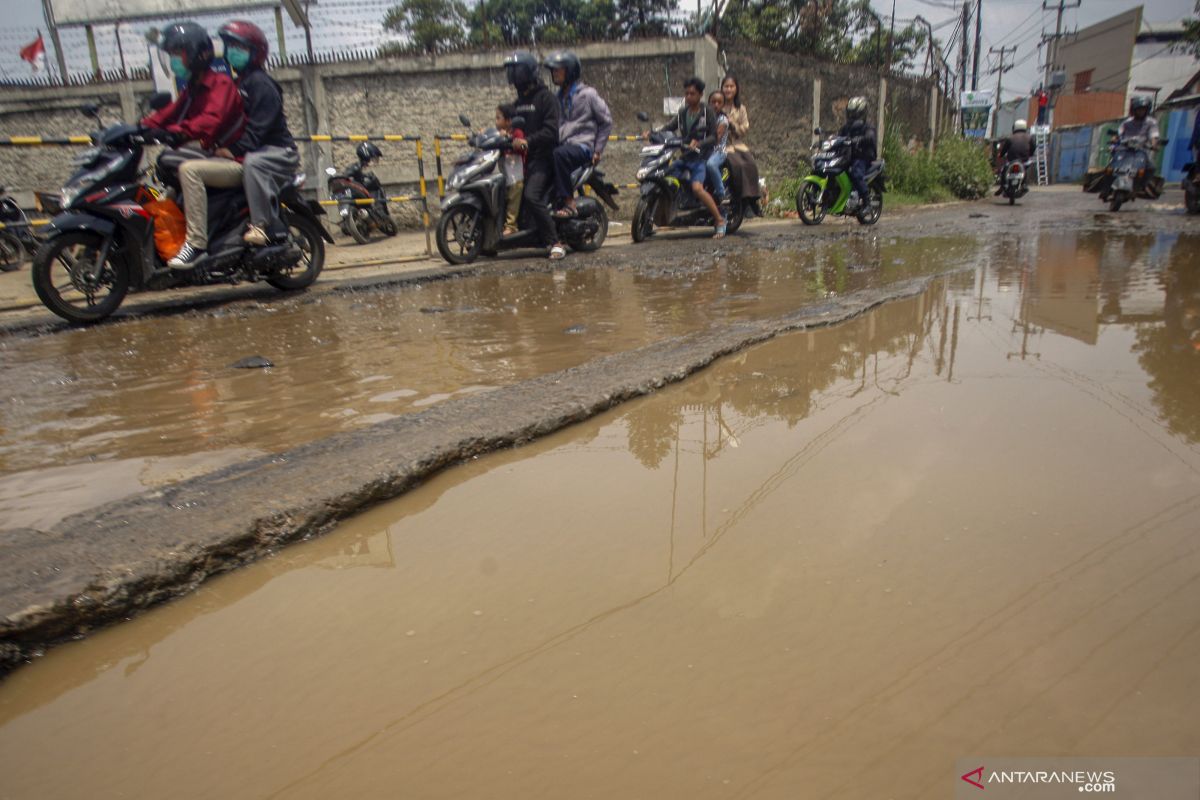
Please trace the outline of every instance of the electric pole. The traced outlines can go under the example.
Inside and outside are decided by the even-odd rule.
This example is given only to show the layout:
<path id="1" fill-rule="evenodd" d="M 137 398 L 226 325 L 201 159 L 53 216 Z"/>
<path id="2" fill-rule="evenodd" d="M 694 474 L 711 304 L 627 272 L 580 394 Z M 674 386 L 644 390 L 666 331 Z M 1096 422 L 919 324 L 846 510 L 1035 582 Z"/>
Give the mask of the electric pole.
<path id="1" fill-rule="evenodd" d="M 55 49 L 56 57 L 61 80 L 65 83 L 67 79 L 66 63 L 51 2 L 50 0 L 42 0 L 43 14 L 53 44 Z"/>
<path id="2" fill-rule="evenodd" d="M 1014 64 L 1005 65 L 1005 56 L 1011 53 L 1014 57 L 1018 46 L 1014 46 L 1010 47 L 990 48 L 989 54 L 999 54 L 999 61 L 998 66 L 994 70 L 997 74 L 996 103 L 996 112 L 994 120 L 994 124 L 998 123 L 998 117 L 1002 102 L 1002 77 L 1004 73 L 1012 69 Z M 993 135 L 998 134 L 998 130 L 994 129 Z"/>
<path id="3" fill-rule="evenodd" d="M 974 58 L 972 76 L 972 91 L 978 90 L 978 79 L 981 42 L 982 0 L 976 0 L 975 36 L 974 47 Z"/>
<path id="4" fill-rule="evenodd" d="M 1048 49 L 1046 66 L 1043 84 L 1043 89 L 1049 86 L 1051 72 L 1058 66 L 1058 44 L 1062 35 L 1062 25 L 1064 10 L 1080 7 L 1082 0 L 1074 0 L 1070 3 L 1066 0 L 1058 0 L 1057 5 L 1048 0 L 1043 0 L 1043 10 L 1057 9 L 1055 34 L 1051 37 L 1043 37 L 1043 43 L 1053 41 L 1052 49 Z"/>
<path id="5" fill-rule="evenodd" d="M 970 24 L 970 11 L 969 0 L 964 0 L 962 11 L 961 37 L 960 48 L 960 92 L 965 92 L 967 87 L 967 82 L 969 47 L 968 33 Z"/>

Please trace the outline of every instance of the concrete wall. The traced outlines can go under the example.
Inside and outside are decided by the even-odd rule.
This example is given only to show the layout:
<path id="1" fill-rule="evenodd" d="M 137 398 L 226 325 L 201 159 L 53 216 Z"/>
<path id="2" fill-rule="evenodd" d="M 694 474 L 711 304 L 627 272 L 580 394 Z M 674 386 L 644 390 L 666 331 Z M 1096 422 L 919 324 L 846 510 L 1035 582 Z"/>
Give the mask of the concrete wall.
<path id="1" fill-rule="evenodd" d="M 1066 72 L 1066 83 L 1063 94 L 1074 94 L 1076 74 L 1093 69 L 1092 91 L 1117 92 L 1124 93 L 1128 84 L 1133 51 L 1141 25 L 1142 5 L 1083 29 L 1062 39 L 1058 48 L 1056 60 Z"/>
<path id="2" fill-rule="evenodd" d="M 793 174 L 800 159 L 808 155 L 814 121 L 831 130 L 841 124 L 847 98 L 862 93 L 878 112 L 881 89 L 885 92 L 887 115 L 911 137 L 927 141 L 938 99 L 927 82 L 892 77 L 885 88 L 877 73 L 867 68 L 823 63 L 800 57 L 741 45 L 720 55 L 716 42 L 707 37 L 593 44 L 577 48 L 585 64 L 585 80 L 596 87 L 611 105 L 617 134 L 637 133 L 645 127 L 635 116 L 642 109 L 660 120 L 664 97 L 682 95 L 682 82 L 695 73 L 715 87 L 726 66 L 740 76 L 752 122 L 750 137 L 764 177 L 773 182 Z M 284 89 L 285 109 L 294 134 L 411 134 L 426 137 L 426 169 L 431 194 L 435 193 L 433 135 L 463 132 L 457 115 L 468 114 L 476 128 L 490 124 L 497 104 L 513 97 L 501 68 L 504 51 L 281 69 L 274 74 Z M 0 89 L 0 136 L 27 135 L 60 136 L 87 132 L 90 123 L 76 111 L 81 102 L 105 102 L 106 121 L 139 118 L 138 103 L 153 91 L 148 81 L 72 88 Z M 11 186 L 24 205 L 31 200 L 31 189 L 56 189 L 72 170 L 68 159 L 75 147 L 0 147 L 0 182 Z M 379 142 L 385 158 L 376 170 L 391 193 L 415 193 L 417 177 L 414 143 Z M 300 145 L 310 188 L 324 192 L 326 166 L 343 167 L 353 160 L 356 143 L 323 143 Z M 639 143 L 610 142 L 603 167 L 614 183 L 631 183 L 639 160 Z M 445 171 L 466 145 L 444 142 Z M 403 217 L 415 222 L 415 206 Z"/>

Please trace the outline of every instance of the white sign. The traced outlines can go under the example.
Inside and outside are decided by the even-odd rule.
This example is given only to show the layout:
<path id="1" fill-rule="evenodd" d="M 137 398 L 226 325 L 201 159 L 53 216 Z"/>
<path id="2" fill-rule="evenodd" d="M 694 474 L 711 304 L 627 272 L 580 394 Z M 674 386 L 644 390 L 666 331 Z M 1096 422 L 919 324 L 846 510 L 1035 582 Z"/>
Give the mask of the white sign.
<path id="1" fill-rule="evenodd" d="M 960 105 L 964 108 L 975 107 L 991 107 L 994 103 L 994 91 L 990 89 L 984 90 L 966 91 L 961 93 Z"/>

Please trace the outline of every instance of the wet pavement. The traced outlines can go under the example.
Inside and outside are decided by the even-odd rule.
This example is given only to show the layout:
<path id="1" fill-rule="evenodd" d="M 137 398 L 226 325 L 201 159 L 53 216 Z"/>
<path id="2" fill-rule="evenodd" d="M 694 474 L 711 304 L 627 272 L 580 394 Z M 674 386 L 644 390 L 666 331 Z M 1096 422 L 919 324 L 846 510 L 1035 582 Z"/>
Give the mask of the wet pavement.
<path id="1" fill-rule="evenodd" d="M 982 754 L 1193 755 L 1200 747 L 1200 430 L 1200 237 L 1121 226 L 954 244 L 967 270 L 935 281 L 927 291 L 833 328 L 788 335 L 725 358 L 695 377 L 529 445 L 462 465 L 316 539 L 203 585 L 193 595 L 49 653 L 0 685 L 0 797 L 326 797 L 330 796 L 499 797 L 948 797 L 958 757 Z M 665 274 L 662 292 L 637 297 L 645 330 L 658 337 L 722 321 L 721 306 L 738 306 L 734 317 L 790 307 L 777 286 L 712 284 L 701 269 L 694 277 Z M 616 349 L 638 340 L 627 317 L 597 312 L 598 299 L 586 317 L 550 314 L 529 329 L 546 348 L 528 363 L 568 365 L 588 340 L 566 329 L 611 315 Z M 358 317 L 433 326 L 492 301 L 454 294 L 437 304 L 459 312 L 357 308 Z M 451 344 L 442 358 L 521 380 L 520 348 L 508 342 L 492 356 L 457 362 Z M 570 308 L 572 272 L 525 291 Z M 343 408 L 409 385 L 398 378 L 391 386 L 349 390 Z M 637 270 L 603 275 L 625 295 L 638 291 Z M 321 333 L 296 322 L 277 341 L 295 346 Z M 368 362 L 359 372 L 404 376 L 398 367 Z M 458 371 L 462 387 L 490 385 L 468 367 Z M 824 291 L 837 287 L 837 270 L 818 269 Z M 402 410 L 442 388 L 394 399 Z M 270 386 L 263 372 L 229 378 Z M 267 450 L 272 439 L 228 439 Z M 453 341 L 466 321 L 431 339 Z M 308 392 L 296 374 L 288 398 Z"/>
<path id="2" fill-rule="evenodd" d="M 595 358 L 732 321 L 770 317 L 831 296 L 970 265 L 981 248 L 976 236 L 872 237 L 816 244 L 801 254 L 778 246 L 712 256 L 712 249 L 643 267 L 581 268 L 513 275 L 486 275 L 431 283 L 403 290 L 377 289 L 299 298 L 280 304 L 251 304 L 171 317 L 141 317 L 118 324 L 41 336 L 0 338 L 0 396 L 7 400 L 0 416 L 0 528 L 44 528 L 77 511 L 257 454 L 278 452 L 341 431 L 356 429 L 458 397 L 579 365 Z M 233 366 L 246 357 L 261 355 L 273 365 L 270 369 L 241 369 Z"/>

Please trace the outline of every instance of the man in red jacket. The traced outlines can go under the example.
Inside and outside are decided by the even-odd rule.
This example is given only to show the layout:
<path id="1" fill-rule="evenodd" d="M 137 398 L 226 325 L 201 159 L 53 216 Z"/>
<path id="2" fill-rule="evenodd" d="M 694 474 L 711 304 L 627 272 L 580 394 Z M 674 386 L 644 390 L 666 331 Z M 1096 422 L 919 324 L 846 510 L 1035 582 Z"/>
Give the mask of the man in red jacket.
<path id="1" fill-rule="evenodd" d="M 207 250 L 207 186 L 226 188 L 239 187 L 242 183 L 242 166 L 235 160 L 208 157 L 209 153 L 237 142 L 245 125 L 243 101 L 234 82 L 228 75 L 211 69 L 214 52 L 212 41 L 207 32 L 195 22 L 171 23 L 162 33 L 162 49 L 169 55 L 172 73 L 188 83 L 176 101 L 142 120 L 143 127 L 165 131 L 168 137 L 185 146 L 160 162 L 173 166 L 177 164 L 187 224 L 186 241 L 178 254 L 168 262 L 168 266 L 178 269 L 192 269 Z"/>

